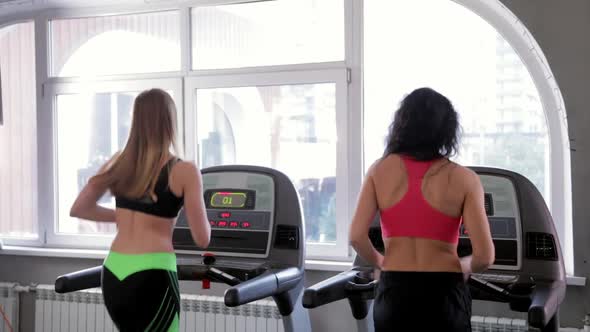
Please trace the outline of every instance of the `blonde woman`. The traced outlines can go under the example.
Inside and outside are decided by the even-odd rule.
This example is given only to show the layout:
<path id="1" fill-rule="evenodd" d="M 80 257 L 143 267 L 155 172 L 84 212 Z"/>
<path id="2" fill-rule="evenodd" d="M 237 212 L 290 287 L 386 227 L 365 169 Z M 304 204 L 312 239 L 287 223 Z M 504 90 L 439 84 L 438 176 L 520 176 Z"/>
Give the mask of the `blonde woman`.
<path id="1" fill-rule="evenodd" d="M 210 229 L 204 205 L 200 170 L 192 163 L 182 161 L 170 152 L 171 148 L 176 149 L 176 107 L 169 94 L 159 89 L 151 89 L 138 95 L 134 103 L 132 124 L 127 143 L 123 150 L 111 158 L 81 191 L 70 211 L 70 216 L 101 222 L 116 222 L 118 230 L 109 254 L 104 262 L 102 277 L 102 289 L 106 307 L 117 328 L 122 331 L 178 331 L 180 303 L 175 254 L 172 243 L 172 236 L 175 219 L 183 205 L 192 236 L 197 245 L 202 248 L 207 247 L 210 239 Z M 116 197 L 116 210 L 100 206 L 96 203 L 107 190 Z"/>

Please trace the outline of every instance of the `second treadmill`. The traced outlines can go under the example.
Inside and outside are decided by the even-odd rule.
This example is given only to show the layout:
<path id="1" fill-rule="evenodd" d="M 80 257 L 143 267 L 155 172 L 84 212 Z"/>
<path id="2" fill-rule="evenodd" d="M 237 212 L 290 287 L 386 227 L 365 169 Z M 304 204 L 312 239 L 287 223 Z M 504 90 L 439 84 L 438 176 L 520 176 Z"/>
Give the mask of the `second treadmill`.
<path id="1" fill-rule="evenodd" d="M 557 235 L 552 218 L 542 196 L 536 188 L 528 179 L 514 172 L 493 168 L 471 167 L 480 177 L 485 193 L 486 211 L 496 251 L 496 261 L 486 272 L 472 275 L 469 282 L 473 299 L 508 303 L 511 310 L 528 313 L 528 326 L 542 332 L 557 332 L 559 328 L 558 308 L 565 296 L 566 285 L 563 258 Z M 312 286 L 305 290 L 303 298 L 303 307 L 310 309 L 342 299 L 348 300 L 359 331 L 373 331 L 373 322 L 371 309 L 377 283 L 372 274 L 374 268 L 357 256 L 353 264 L 353 268 Z M 373 244 L 379 251 L 383 252 L 383 244 L 378 217 L 370 228 L 369 236 Z M 458 247 L 459 257 L 471 254 L 471 244 L 462 226 Z"/>

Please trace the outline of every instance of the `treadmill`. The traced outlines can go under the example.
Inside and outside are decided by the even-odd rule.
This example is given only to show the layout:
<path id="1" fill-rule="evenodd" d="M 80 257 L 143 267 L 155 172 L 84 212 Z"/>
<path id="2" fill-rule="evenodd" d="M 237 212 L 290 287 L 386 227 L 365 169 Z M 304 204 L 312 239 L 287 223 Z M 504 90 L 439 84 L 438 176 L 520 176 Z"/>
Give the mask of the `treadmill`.
<path id="1" fill-rule="evenodd" d="M 196 247 L 191 235 L 184 212 L 179 215 L 173 234 L 173 242 L 177 257 L 178 280 L 202 280 L 205 289 L 209 281 L 224 283 L 230 286 L 224 293 L 225 306 L 234 307 L 268 297 L 273 298 L 282 317 L 284 332 L 312 331 L 308 313 L 301 305 L 304 283 L 305 233 L 299 197 L 290 179 L 281 172 L 269 168 L 253 166 L 232 165 L 207 168 L 202 170 L 203 184 L 207 214 L 211 227 L 211 242 L 206 250 Z M 66 293 L 100 286 L 102 265 L 92 268 L 63 275 L 56 279 L 55 290 L 59 293 Z"/>
<path id="2" fill-rule="evenodd" d="M 558 309 L 565 296 L 566 284 L 563 256 L 552 218 L 542 196 L 533 184 L 526 178 L 514 172 L 493 168 L 471 167 L 480 177 L 484 189 L 485 206 L 495 247 L 495 262 L 486 272 L 478 274 L 473 274 L 468 281 L 473 299 L 507 303 L 512 311 L 528 313 L 528 325 L 531 330 L 546 332 L 559 332 L 559 316 Z M 373 280 L 373 267 L 357 256 L 353 264 L 353 268 L 305 289 L 302 306 L 309 309 L 343 299 L 348 300 L 359 331 L 373 331 L 372 306 L 378 280 Z M 370 227 L 369 236 L 374 246 L 383 253 L 383 244 L 378 216 Z M 461 257 L 471 254 L 471 245 L 465 230 L 461 225 L 458 253 Z"/>

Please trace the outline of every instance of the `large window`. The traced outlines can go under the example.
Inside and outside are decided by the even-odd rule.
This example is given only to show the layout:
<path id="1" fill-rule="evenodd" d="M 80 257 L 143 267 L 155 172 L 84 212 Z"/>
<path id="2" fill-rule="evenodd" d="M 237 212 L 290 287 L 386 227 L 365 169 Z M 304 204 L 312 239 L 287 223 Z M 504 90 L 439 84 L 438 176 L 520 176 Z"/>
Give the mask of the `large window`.
<path id="1" fill-rule="evenodd" d="M 205 69 L 247 67 L 335 61 L 344 61 L 344 0 L 282 0 L 281 1 L 259 2 L 231 5 L 197 7 L 192 10 L 192 61 L 194 69 Z"/>
<path id="2" fill-rule="evenodd" d="M 247 164 L 271 167 L 283 171 L 295 184 L 301 197 L 306 224 L 306 236 L 309 242 L 336 242 L 335 212 L 336 174 L 336 102 L 335 83 L 315 84 L 209 89 L 197 90 L 197 117 L 200 152 L 199 156 L 200 166 L 205 167 L 227 164 Z"/>
<path id="3" fill-rule="evenodd" d="M 116 7 L 50 10 L 36 15 L 38 23 L 3 24 L 0 30 L 0 74 L 3 92 L 4 125 L 0 126 L 0 235 L 7 242 L 59 246 L 105 248 L 111 241 L 115 226 L 70 218 L 68 211 L 78 192 L 106 159 L 126 143 L 133 100 L 140 91 L 158 86 L 172 93 L 179 111 L 178 136 L 186 160 L 194 160 L 201 167 L 240 163 L 273 167 L 290 176 L 299 193 L 305 219 L 308 258 L 350 259 L 347 231 L 365 169 L 382 154 L 388 127 L 402 98 L 417 87 L 430 86 L 449 97 L 460 114 L 463 133 L 457 161 L 466 165 L 486 165 L 514 170 L 531 179 L 547 200 L 565 250 L 567 271 L 572 273 L 571 199 L 568 140 L 562 98 L 543 54 L 525 28 L 495 10 L 506 10 L 499 1 L 447 0 L 294 0 L 241 2 L 218 0 L 189 7 L 185 2 L 155 2 L 137 12 Z M 107 195 L 99 203 L 111 207 L 113 199 Z"/>
<path id="4" fill-rule="evenodd" d="M 345 154 L 337 154 L 347 140 L 339 140 L 339 128 L 344 124 L 346 87 L 344 70 L 327 70 L 300 74 L 295 77 L 287 73 L 280 75 L 244 75 L 240 77 L 222 78 L 214 76 L 190 80 L 186 93 L 195 115 L 196 144 L 194 148 L 200 167 L 234 164 L 258 165 L 275 168 L 290 177 L 299 193 L 304 214 L 308 252 L 316 256 L 347 256 L 346 223 L 336 223 L 347 216 L 348 199 L 346 193 Z"/>
<path id="5" fill-rule="evenodd" d="M 59 195 L 57 232 L 74 234 L 87 233 L 106 233 L 116 231 L 113 223 L 98 223 L 79 220 L 69 217 L 69 209 L 72 205 L 73 201 L 88 181 L 111 156 L 125 145 L 131 123 L 131 112 L 134 98 L 138 93 L 132 92 L 69 94 L 56 95 L 58 191 Z M 110 195 L 106 195 L 98 203 L 114 208 L 114 201 Z"/>
<path id="6" fill-rule="evenodd" d="M 407 0 L 403 1 L 365 1 L 365 44 L 364 55 L 365 93 L 364 126 L 365 168 L 382 155 L 387 128 L 402 98 L 416 88 L 426 86 L 434 88 L 449 98 L 459 113 L 462 130 L 461 149 L 455 159 L 463 165 L 485 165 L 513 170 L 528 177 L 549 200 L 549 145 L 547 123 L 538 92 L 527 69 L 515 51 L 497 31 L 481 18 L 462 6 L 450 1 Z M 424 11 L 426 5 L 430 10 Z"/>
<path id="7" fill-rule="evenodd" d="M 0 73 L 2 92 L 3 123 L 0 128 L 0 236 L 12 238 L 34 238 L 38 237 L 37 208 L 37 158 L 36 141 L 37 135 L 36 112 L 35 65 L 34 23 L 28 22 L 0 28 Z"/>
<path id="8" fill-rule="evenodd" d="M 44 214 L 55 216 L 54 226 L 48 230 L 48 240 L 54 245 L 83 246 L 99 247 L 107 245 L 116 230 L 114 223 L 97 223 L 70 217 L 69 210 L 78 194 L 88 181 L 109 158 L 126 144 L 131 124 L 133 103 L 140 91 L 154 87 L 159 87 L 168 91 L 177 100 L 181 83 L 178 79 L 160 79 L 154 80 L 102 82 L 82 84 L 76 83 L 53 84 L 48 86 L 47 97 L 54 106 L 53 124 L 54 132 L 53 150 L 56 157 L 53 177 L 55 177 L 55 199 L 54 212 Z M 101 206 L 114 207 L 114 198 L 108 192 L 98 201 Z M 84 236 L 86 243 L 82 243 L 80 235 Z M 180 121 L 178 127 L 183 127 Z"/>
<path id="9" fill-rule="evenodd" d="M 54 186 L 51 192 L 55 193 L 53 211 L 44 211 L 44 215 L 54 215 L 54 221 L 48 229 L 48 241 L 53 245 L 86 246 L 99 247 L 107 245 L 116 229 L 115 224 L 91 222 L 70 217 L 69 210 L 76 196 L 86 183 L 111 156 L 125 146 L 130 127 L 131 113 L 134 99 L 140 91 L 154 87 L 166 89 L 177 99 L 180 94 L 180 80 L 165 79 L 170 72 L 180 72 L 181 66 L 180 11 L 163 11 L 137 14 L 55 19 L 49 21 L 50 74 L 57 78 L 48 84 L 47 97 L 52 108 L 54 165 Z M 129 74 L 152 74 L 160 78 L 129 81 Z M 107 193 L 98 203 L 106 206 L 114 207 L 114 199 Z M 59 77 L 70 77 L 68 83 L 61 83 Z M 182 112 L 182 105 L 177 102 L 178 110 Z M 80 241 L 79 235 L 84 235 L 84 242 Z"/>

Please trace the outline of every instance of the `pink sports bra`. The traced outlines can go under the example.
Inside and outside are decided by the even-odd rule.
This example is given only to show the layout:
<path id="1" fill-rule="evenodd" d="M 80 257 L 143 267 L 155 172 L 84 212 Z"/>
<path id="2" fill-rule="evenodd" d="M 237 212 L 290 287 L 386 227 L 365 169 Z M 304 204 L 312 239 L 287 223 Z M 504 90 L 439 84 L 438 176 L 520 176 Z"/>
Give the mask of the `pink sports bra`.
<path id="1" fill-rule="evenodd" d="M 422 193 L 422 179 L 430 167 L 436 160 L 428 161 L 419 161 L 405 157 L 401 157 L 406 169 L 408 180 L 408 190 L 399 202 L 388 208 L 380 211 L 382 233 L 384 238 L 395 237 L 415 237 L 433 239 L 455 244 L 458 242 L 459 233 L 459 229 L 462 219 L 461 217 L 454 218 L 447 215 L 432 207 L 425 199 Z"/>

